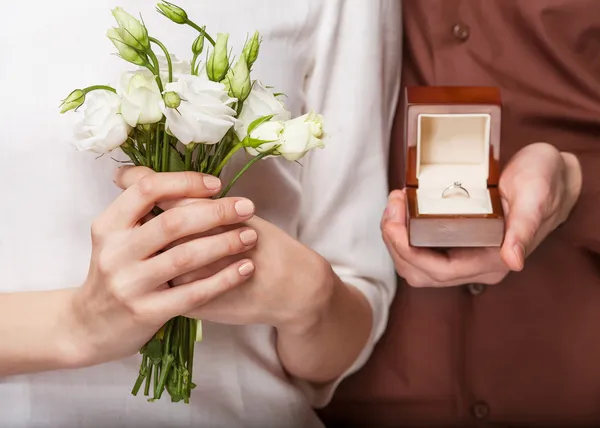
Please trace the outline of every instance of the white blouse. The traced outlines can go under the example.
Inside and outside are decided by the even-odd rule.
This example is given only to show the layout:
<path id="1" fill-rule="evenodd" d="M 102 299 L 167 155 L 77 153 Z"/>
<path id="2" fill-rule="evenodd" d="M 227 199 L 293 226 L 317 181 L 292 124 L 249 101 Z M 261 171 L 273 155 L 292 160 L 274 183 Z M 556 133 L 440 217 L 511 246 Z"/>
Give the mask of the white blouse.
<path id="1" fill-rule="evenodd" d="M 394 293 L 394 269 L 380 237 L 379 222 L 386 201 L 388 142 L 399 82 L 401 50 L 400 0 L 232 0 L 226 1 L 178 0 L 194 20 L 212 32 L 231 32 L 230 43 L 239 53 L 247 34 L 258 28 L 264 39 L 253 75 L 287 95 L 286 105 L 296 116 L 312 108 L 324 115 L 328 136 L 327 147 L 302 160 L 302 166 L 282 159 L 261 161 L 236 186 L 233 193 L 253 199 L 259 214 L 326 257 L 344 281 L 364 292 L 374 311 L 374 327 L 369 342 L 347 375 L 362 366 L 385 328 L 389 305 Z M 110 53 L 115 51 L 104 32 L 114 24 L 109 9 L 118 6 L 143 17 L 151 34 L 161 40 L 180 58 L 190 59 L 190 44 L 195 35 L 192 29 L 174 24 L 155 13 L 153 0 L 23 0 L 12 2 L 0 15 L 0 148 L 0 221 L 0 292 L 50 289 L 80 285 L 85 278 L 90 254 L 89 224 L 120 193 L 111 180 L 117 163 L 108 156 L 97 159 L 92 154 L 76 152 L 71 144 L 75 114 L 59 115 L 58 103 L 74 88 L 113 82 L 121 71 L 130 67 Z M 204 341 L 196 346 L 195 388 L 190 405 L 169 403 L 167 396 L 161 402 L 147 403 L 143 396 L 129 395 L 140 364 L 140 355 L 91 368 L 0 378 L 0 426 L 13 428 L 132 427 L 148 428 L 169 427 L 321 427 L 312 407 L 325 405 L 338 382 L 318 391 L 287 377 L 276 355 L 274 329 L 265 325 L 233 326 L 205 323 Z M 244 159 L 224 172 L 230 176 Z"/>

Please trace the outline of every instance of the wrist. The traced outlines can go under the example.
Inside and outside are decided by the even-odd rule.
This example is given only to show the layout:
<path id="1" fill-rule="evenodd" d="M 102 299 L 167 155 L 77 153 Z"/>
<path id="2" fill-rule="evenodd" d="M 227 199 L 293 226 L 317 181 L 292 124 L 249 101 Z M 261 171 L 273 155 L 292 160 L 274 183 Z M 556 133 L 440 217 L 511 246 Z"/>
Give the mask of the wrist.
<path id="1" fill-rule="evenodd" d="M 561 156 L 563 160 L 564 166 L 563 174 L 564 184 L 559 225 L 566 221 L 578 200 L 582 186 L 582 174 L 580 162 L 576 156 L 567 152 L 561 152 Z"/>
<path id="2" fill-rule="evenodd" d="M 307 293 L 300 299 L 291 305 L 292 309 L 284 314 L 276 321 L 275 326 L 279 333 L 290 334 L 297 336 L 305 336 L 313 334 L 324 321 L 335 298 L 335 295 L 339 293 L 339 287 L 344 286 L 336 275 L 328 262 L 320 256 L 316 257 L 318 259 L 309 264 L 313 267 L 309 275 L 302 276 L 309 279 L 310 283 L 298 284 Z"/>
<path id="3" fill-rule="evenodd" d="M 57 347 L 57 353 L 61 366 L 69 369 L 80 368 L 89 365 L 91 352 L 88 352 L 89 347 L 87 343 L 81 318 L 78 315 L 78 305 L 77 300 L 79 288 L 65 290 L 65 297 L 62 302 L 62 306 L 55 334 Z"/>

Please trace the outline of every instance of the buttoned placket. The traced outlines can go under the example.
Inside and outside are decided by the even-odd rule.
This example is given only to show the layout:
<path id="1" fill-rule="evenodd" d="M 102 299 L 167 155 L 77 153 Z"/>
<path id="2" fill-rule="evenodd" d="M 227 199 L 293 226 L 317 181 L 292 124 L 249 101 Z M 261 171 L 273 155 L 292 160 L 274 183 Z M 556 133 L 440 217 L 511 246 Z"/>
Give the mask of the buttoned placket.
<path id="1" fill-rule="evenodd" d="M 445 22 L 446 31 L 439 42 L 439 46 L 435 53 L 435 85 L 466 85 L 473 84 L 469 81 L 468 74 L 463 72 L 464 67 L 469 67 L 470 62 L 468 54 L 469 43 L 475 36 L 469 23 L 469 16 L 461 12 L 461 0 L 445 3 L 441 8 L 444 12 L 439 22 Z M 470 354 L 472 347 L 468 344 L 473 340 L 471 327 L 474 322 L 473 311 L 467 311 L 461 316 L 462 321 L 459 326 L 463 331 L 459 333 L 466 339 L 461 345 L 458 357 L 461 361 L 456 361 L 465 377 L 459 380 L 463 410 L 463 418 L 470 419 L 479 426 L 486 426 L 492 410 L 490 404 L 483 399 L 486 397 L 478 397 L 470 381 L 470 375 L 472 371 Z M 464 296 L 466 306 L 477 305 L 489 287 L 481 283 L 470 283 L 463 286 L 466 292 Z"/>

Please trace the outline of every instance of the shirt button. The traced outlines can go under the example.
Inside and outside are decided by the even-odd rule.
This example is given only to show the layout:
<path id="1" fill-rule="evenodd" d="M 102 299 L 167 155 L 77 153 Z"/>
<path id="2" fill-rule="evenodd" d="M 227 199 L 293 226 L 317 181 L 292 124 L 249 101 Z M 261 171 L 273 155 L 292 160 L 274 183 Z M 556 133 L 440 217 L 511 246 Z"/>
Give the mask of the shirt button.
<path id="1" fill-rule="evenodd" d="M 460 23 L 453 26 L 452 33 L 453 31 L 453 36 L 457 39 L 461 41 L 465 41 L 469 38 L 470 34 L 470 27 L 465 24 Z"/>
<path id="2" fill-rule="evenodd" d="M 485 292 L 487 288 L 488 287 L 484 284 L 478 283 L 472 283 L 467 285 L 467 288 L 470 294 L 474 296 L 477 296 Z"/>
<path id="3" fill-rule="evenodd" d="M 481 402 L 476 404 L 472 407 L 472 412 L 476 419 L 484 419 L 488 417 L 490 411 L 489 406 L 485 403 Z"/>

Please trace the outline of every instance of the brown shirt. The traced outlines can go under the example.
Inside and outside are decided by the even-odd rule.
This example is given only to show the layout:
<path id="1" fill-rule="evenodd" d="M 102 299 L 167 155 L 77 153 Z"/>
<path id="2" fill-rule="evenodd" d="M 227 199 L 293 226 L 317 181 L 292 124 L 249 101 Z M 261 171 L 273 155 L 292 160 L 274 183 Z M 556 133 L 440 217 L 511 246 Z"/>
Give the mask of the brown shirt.
<path id="1" fill-rule="evenodd" d="M 403 75 L 404 85 L 491 85 L 500 87 L 503 99 L 501 156 L 503 165 L 521 147 L 541 140 L 578 155 L 584 174 L 583 192 L 568 222 L 549 236 L 527 260 L 524 272 L 510 274 L 502 283 L 492 286 L 473 284 L 445 289 L 412 289 L 401 280 L 386 333 L 365 368 L 342 384 L 331 406 L 321 414 L 329 426 L 402 427 L 433 426 L 600 426 L 600 0 L 404 0 L 405 45 Z M 403 110 L 399 108 L 391 157 L 391 189 L 403 186 L 402 124 Z"/>

